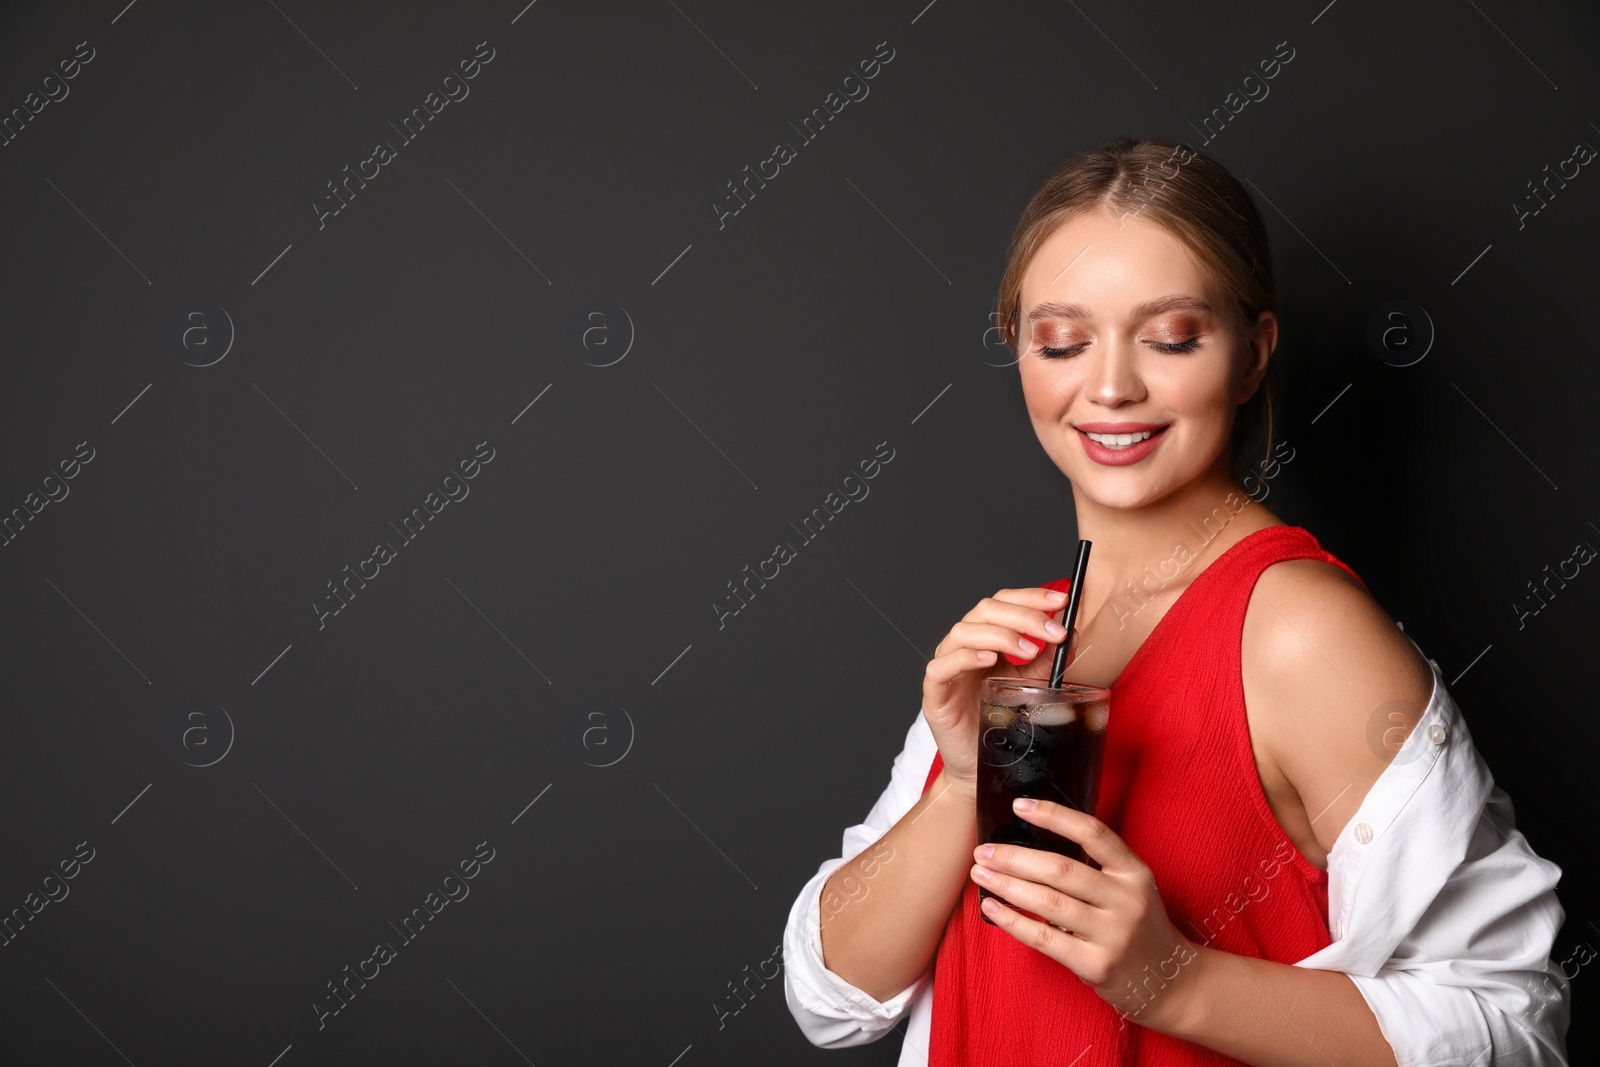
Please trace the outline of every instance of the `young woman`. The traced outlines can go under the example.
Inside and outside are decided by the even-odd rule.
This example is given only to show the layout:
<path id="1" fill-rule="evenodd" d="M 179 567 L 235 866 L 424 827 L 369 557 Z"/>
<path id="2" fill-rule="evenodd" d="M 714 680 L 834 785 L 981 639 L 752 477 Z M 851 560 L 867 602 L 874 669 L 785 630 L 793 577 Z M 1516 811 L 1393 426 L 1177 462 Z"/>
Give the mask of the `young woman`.
<path id="1" fill-rule="evenodd" d="M 1094 543 L 1070 646 L 1069 680 L 1109 687 L 1112 699 L 1097 817 L 1043 800 L 1021 817 L 1080 843 L 1093 864 L 1015 845 L 978 846 L 976 830 L 977 697 L 988 674 L 1046 678 L 1058 643 L 1067 579 L 986 596 L 949 630 L 926 669 L 922 705 L 882 796 L 795 900 L 784 937 L 786 1000 L 809 1041 L 824 1048 L 863 1044 L 902 1030 L 901 1065 L 1267 1065 L 1564 1064 L 1568 984 L 1548 955 L 1564 915 L 1553 890 L 1561 871 L 1529 849 L 1435 666 L 1376 604 L 1358 577 L 1306 532 L 1253 501 L 1236 475 L 1261 463 L 1251 435 L 1264 410 L 1271 445 L 1271 357 L 1279 339 L 1268 238 L 1252 198 L 1223 166 L 1178 144 L 1122 138 L 1078 155 L 1057 170 L 1029 201 L 1012 241 L 998 303 L 1036 437 L 1073 488 L 1078 534 Z M 978 899 L 981 884 L 1012 905 Z"/>

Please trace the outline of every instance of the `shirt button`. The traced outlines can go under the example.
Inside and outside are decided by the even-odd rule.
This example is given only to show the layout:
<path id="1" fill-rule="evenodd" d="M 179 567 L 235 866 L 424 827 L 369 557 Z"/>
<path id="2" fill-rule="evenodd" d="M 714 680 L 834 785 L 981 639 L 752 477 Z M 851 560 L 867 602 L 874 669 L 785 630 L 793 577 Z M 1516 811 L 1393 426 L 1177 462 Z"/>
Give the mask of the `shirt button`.
<path id="1" fill-rule="evenodd" d="M 1357 824 L 1354 829 L 1354 838 L 1361 844 L 1367 844 L 1372 840 L 1373 832 L 1369 824 L 1363 822 Z"/>
<path id="2" fill-rule="evenodd" d="M 1345 935 L 1345 925 L 1343 919 L 1338 922 L 1335 934 L 1335 940 L 1342 940 Z"/>
<path id="3" fill-rule="evenodd" d="M 1430 741 L 1435 745 L 1440 745 L 1445 741 L 1447 734 L 1446 730 L 1440 723 L 1434 723 L 1429 726 L 1427 734 Z"/>

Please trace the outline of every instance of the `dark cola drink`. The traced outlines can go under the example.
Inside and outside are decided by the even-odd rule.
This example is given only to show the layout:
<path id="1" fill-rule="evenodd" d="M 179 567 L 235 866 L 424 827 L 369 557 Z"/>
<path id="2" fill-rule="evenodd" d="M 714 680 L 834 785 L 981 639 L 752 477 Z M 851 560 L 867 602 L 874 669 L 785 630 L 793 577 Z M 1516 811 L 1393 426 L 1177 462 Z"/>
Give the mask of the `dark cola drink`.
<path id="1" fill-rule="evenodd" d="M 1089 863 L 1077 843 L 1024 820 L 1012 810 L 1012 801 L 1020 796 L 1050 801 L 1093 814 L 1096 806 L 1108 709 L 1108 691 L 1099 687 L 1069 684 L 1053 690 L 1041 685 L 991 677 L 981 706 L 978 772 L 978 841 L 1011 844 L 1053 852 Z M 980 898 L 995 895 L 980 887 Z"/>

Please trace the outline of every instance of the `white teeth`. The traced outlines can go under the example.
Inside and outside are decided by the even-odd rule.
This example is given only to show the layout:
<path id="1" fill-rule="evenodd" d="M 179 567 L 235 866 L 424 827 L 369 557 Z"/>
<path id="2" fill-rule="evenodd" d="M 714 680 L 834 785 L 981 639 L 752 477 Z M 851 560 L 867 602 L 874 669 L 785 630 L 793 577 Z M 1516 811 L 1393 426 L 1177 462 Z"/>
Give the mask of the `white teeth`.
<path id="1" fill-rule="evenodd" d="M 1116 449 L 1127 448 L 1133 444 L 1148 438 L 1152 435 L 1152 431 L 1143 431 L 1135 434 L 1108 434 L 1086 433 L 1089 438 L 1105 447 Z"/>

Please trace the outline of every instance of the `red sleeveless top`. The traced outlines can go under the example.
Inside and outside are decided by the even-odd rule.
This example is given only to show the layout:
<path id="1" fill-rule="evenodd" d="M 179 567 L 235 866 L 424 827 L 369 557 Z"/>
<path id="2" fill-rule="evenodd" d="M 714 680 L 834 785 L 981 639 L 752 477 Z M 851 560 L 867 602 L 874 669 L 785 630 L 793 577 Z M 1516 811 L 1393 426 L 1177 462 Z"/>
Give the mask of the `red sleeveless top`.
<path id="1" fill-rule="evenodd" d="M 1172 923 L 1194 942 L 1234 953 L 1291 964 L 1328 945 L 1327 874 L 1304 857 L 1279 826 L 1264 796 L 1251 746 L 1241 681 L 1241 638 L 1245 612 L 1255 581 L 1268 565 L 1290 559 L 1323 559 L 1361 580 L 1302 527 L 1281 525 L 1251 532 L 1202 569 L 1165 613 L 1112 685 L 1097 813 L 1151 869 Z M 1241 1061 L 1139 1026 L 1135 1014 L 1126 1019 L 1067 968 L 981 920 L 977 885 L 968 879 L 936 952 L 929 1067 L 1176 1067 L 1232 1065 Z M 923 792 L 944 765 L 936 753 Z M 1130 989 L 1123 1007 L 1132 1014 L 1140 1002 Z M 1044 586 L 1066 590 L 1070 577 Z M 1160 979 L 1145 983 L 1158 996 Z"/>

